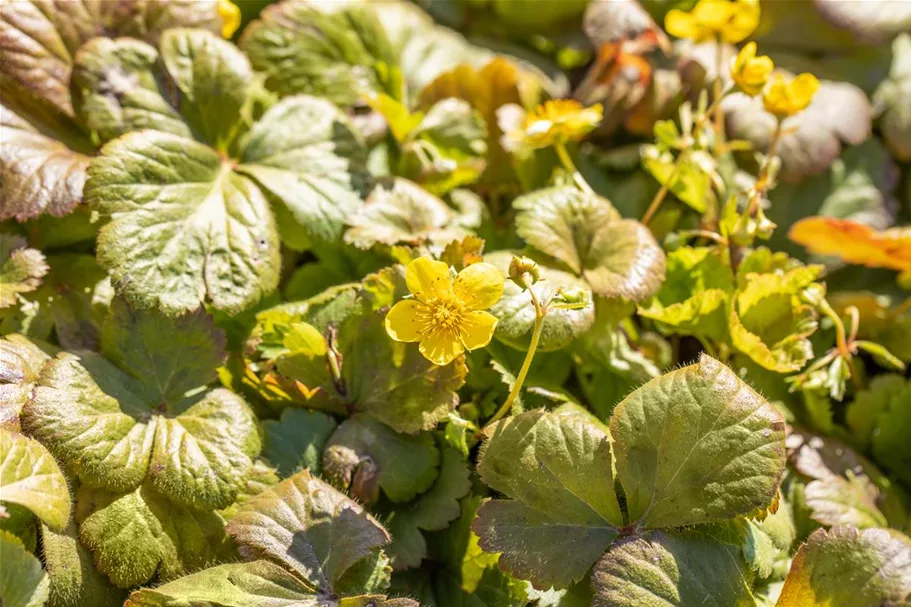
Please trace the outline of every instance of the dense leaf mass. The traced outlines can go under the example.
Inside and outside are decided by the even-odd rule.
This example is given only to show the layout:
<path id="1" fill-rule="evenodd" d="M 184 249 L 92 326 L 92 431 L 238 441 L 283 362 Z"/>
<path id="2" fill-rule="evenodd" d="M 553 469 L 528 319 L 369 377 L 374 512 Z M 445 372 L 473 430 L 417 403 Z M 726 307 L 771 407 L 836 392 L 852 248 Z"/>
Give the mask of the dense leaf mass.
<path id="1" fill-rule="evenodd" d="M 911 2 L 892 0 L 448 0 L 9 0 L 0 17 L 0 607 L 911 607 Z"/>

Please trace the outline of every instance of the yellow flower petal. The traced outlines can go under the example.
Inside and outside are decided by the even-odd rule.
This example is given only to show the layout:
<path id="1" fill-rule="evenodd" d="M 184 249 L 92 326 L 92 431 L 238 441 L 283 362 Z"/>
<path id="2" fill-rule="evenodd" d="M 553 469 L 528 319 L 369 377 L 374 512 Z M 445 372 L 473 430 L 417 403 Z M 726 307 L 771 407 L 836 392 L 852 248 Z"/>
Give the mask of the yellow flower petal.
<path id="1" fill-rule="evenodd" d="M 498 319 L 490 313 L 482 311 L 474 311 L 465 315 L 460 326 L 461 333 L 460 337 L 465 348 L 469 350 L 474 350 L 488 345 L 492 339 Z"/>
<path id="2" fill-rule="evenodd" d="M 691 15 L 699 25 L 715 32 L 722 32 L 734 17 L 737 8 L 735 3 L 728 0 L 700 0 L 692 10 Z"/>
<path id="3" fill-rule="evenodd" d="M 428 316 L 425 303 L 410 299 L 400 301 L 391 308 L 385 318 L 385 325 L 387 332 L 392 339 L 402 342 L 416 342 L 422 339 L 422 331 L 426 332 Z"/>
<path id="4" fill-rule="evenodd" d="M 502 272 L 491 264 L 482 262 L 470 265 L 460 272 L 454 281 L 453 291 L 456 298 L 467 310 L 484 310 L 494 305 L 502 297 L 505 279 Z"/>
<path id="5" fill-rule="evenodd" d="M 420 352 L 429 360 L 435 364 L 440 365 L 447 365 L 464 351 L 463 345 L 457 336 L 453 332 L 442 330 L 434 333 L 426 337 L 420 342 L 419 347 Z"/>
<path id="6" fill-rule="evenodd" d="M 725 27 L 720 30 L 721 37 L 726 42 L 737 44 L 748 37 L 757 29 L 760 19 L 760 6 L 758 0 L 737 0 L 733 5 L 731 17 Z"/>
<path id="7" fill-rule="evenodd" d="M 756 57 L 756 42 L 749 42 L 740 52 L 733 62 L 731 73 L 731 77 L 740 89 L 747 94 L 753 96 L 761 92 L 765 86 L 774 68 L 772 60 L 766 56 Z"/>
<path id="8" fill-rule="evenodd" d="M 217 9 L 218 14 L 222 22 L 222 35 L 224 39 L 230 39 L 240 26 L 241 22 L 241 12 L 238 6 L 229 0 L 218 0 Z"/>
<path id="9" fill-rule="evenodd" d="M 448 296 L 452 292 L 451 278 L 448 265 L 443 262 L 434 260 L 427 255 L 414 260 L 406 267 L 406 284 L 411 293 L 422 301 Z"/>
<path id="10" fill-rule="evenodd" d="M 699 25 L 694 17 L 690 14 L 678 9 L 673 9 L 667 13 L 665 20 L 665 29 L 672 35 L 679 38 L 698 40 L 704 35 L 704 30 Z"/>
<path id="11" fill-rule="evenodd" d="M 788 88 L 792 102 L 797 111 L 801 111 L 807 107 L 811 102 L 820 84 L 817 78 L 813 75 L 809 73 L 802 73 L 791 81 Z"/>

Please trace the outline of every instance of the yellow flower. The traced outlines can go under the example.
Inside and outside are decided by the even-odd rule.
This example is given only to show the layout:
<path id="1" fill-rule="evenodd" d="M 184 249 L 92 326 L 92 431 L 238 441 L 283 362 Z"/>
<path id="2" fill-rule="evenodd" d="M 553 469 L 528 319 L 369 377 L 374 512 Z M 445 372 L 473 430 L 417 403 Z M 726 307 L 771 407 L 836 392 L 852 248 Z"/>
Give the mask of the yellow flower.
<path id="1" fill-rule="evenodd" d="M 674 9 L 668 12 L 665 18 L 665 28 L 671 34 L 679 38 L 693 39 L 696 43 L 719 39 L 729 43 L 739 43 L 749 36 L 759 25 L 760 9 L 758 0 L 700 0 L 690 12 Z"/>
<path id="2" fill-rule="evenodd" d="M 603 117 L 602 107 L 600 103 L 587 108 L 574 100 L 550 100 L 540 105 L 533 111 L 526 114 L 516 129 L 509 132 L 506 136 L 509 140 L 506 149 L 539 149 L 548 147 L 557 143 L 580 140 L 600 123 Z"/>
<path id="3" fill-rule="evenodd" d="M 241 23 L 241 12 L 238 6 L 234 4 L 231 0 L 218 0 L 217 8 L 218 14 L 222 21 L 222 36 L 226 39 L 230 39 L 239 27 Z"/>
<path id="4" fill-rule="evenodd" d="M 777 74 L 773 79 L 770 86 L 763 95 L 763 103 L 766 111 L 782 118 L 791 116 L 805 109 L 811 102 L 820 84 L 817 78 L 809 73 L 803 73 L 786 83 L 782 74 Z"/>
<path id="5" fill-rule="evenodd" d="M 497 302 L 503 294 L 504 277 L 495 266 L 483 262 L 470 265 L 453 278 L 446 263 L 425 256 L 410 262 L 406 269 L 406 285 L 415 298 L 402 300 L 394 305 L 385 318 L 386 330 L 392 339 L 402 342 L 419 342 L 420 352 L 429 360 L 438 365 L 447 365 L 465 350 L 473 350 L 486 346 L 491 341 L 498 319 L 485 311 Z"/>
<path id="6" fill-rule="evenodd" d="M 733 62 L 731 70 L 731 75 L 734 81 L 744 93 L 754 96 L 760 93 L 767 83 L 774 68 L 774 62 L 767 56 L 756 57 L 757 46 L 755 42 L 750 42 L 741 50 Z"/>

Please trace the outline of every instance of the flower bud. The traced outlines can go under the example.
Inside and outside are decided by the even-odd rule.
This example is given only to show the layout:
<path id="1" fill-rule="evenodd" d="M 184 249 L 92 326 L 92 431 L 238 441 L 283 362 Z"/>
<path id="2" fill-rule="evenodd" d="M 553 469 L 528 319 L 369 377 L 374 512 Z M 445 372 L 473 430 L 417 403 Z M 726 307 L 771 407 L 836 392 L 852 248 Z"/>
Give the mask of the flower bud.
<path id="1" fill-rule="evenodd" d="M 509 266 L 508 275 L 513 282 L 524 289 L 527 289 L 541 278 L 537 263 L 525 256 L 520 257 L 514 256 L 511 261 Z"/>

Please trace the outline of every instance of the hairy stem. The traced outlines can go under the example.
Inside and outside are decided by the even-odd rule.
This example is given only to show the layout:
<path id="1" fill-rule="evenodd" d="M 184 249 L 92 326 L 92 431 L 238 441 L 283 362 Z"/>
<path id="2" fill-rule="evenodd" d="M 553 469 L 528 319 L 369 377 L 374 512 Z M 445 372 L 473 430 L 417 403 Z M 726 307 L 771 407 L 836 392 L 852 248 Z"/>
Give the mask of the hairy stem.
<path id="1" fill-rule="evenodd" d="M 522 388 L 527 376 L 539 342 L 547 309 L 542 306 L 532 288 L 530 286 L 529 290 L 535 310 L 535 321 L 530 344 L 522 366 L 514 384 L 506 400 L 494 415 L 488 421 L 485 427 L 489 426 L 504 417 L 511 409 Z"/>

